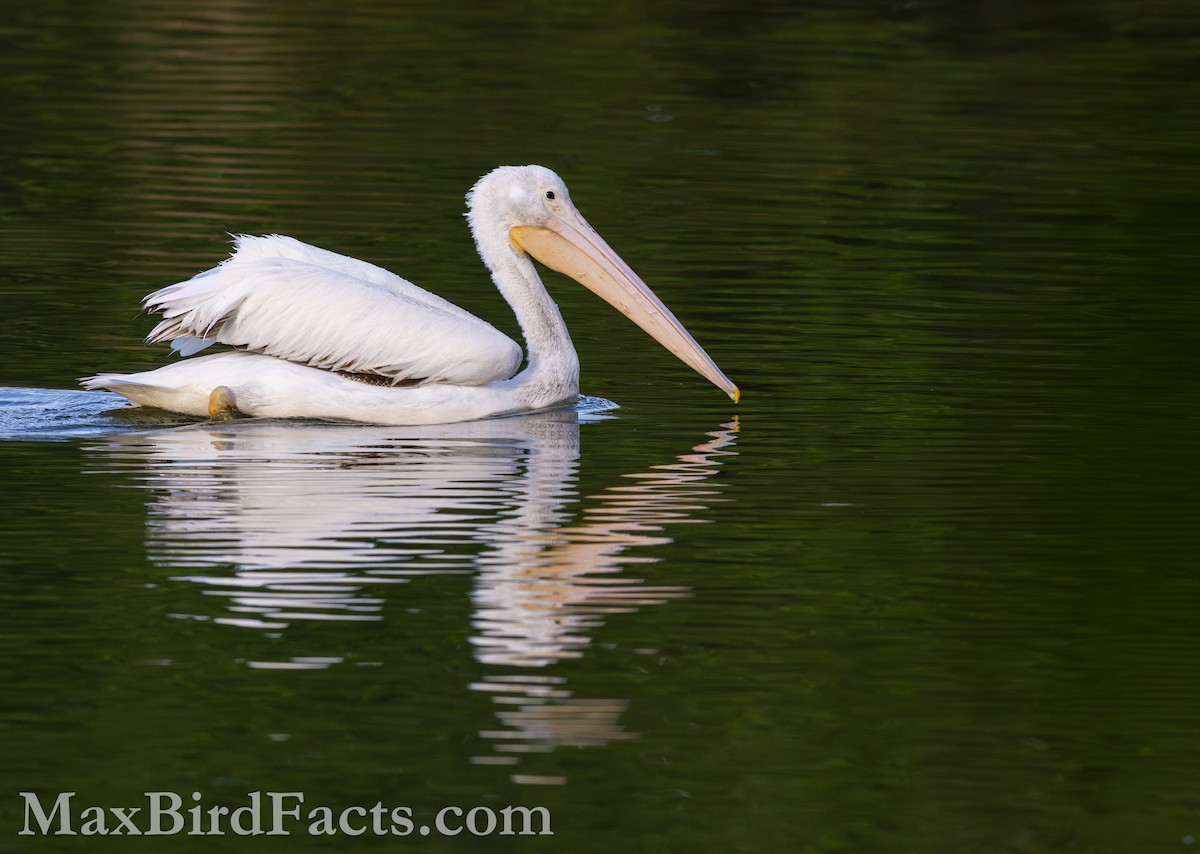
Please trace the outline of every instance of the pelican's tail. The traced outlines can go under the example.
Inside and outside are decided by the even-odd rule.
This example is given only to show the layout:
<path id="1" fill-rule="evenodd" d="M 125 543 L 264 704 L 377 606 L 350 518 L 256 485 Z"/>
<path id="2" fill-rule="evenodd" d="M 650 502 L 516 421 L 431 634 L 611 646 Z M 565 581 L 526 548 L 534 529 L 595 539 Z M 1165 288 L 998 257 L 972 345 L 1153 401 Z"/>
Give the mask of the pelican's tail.
<path id="1" fill-rule="evenodd" d="M 83 388 L 90 390 L 102 390 L 114 392 L 127 398 L 137 405 L 143 404 L 141 398 L 158 390 L 154 386 L 132 380 L 131 375 L 115 374 L 99 374 L 94 376 L 80 378 L 79 382 Z"/>
<path id="2" fill-rule="evenodd" d="M 132 375 L 120 374 L 101 374 L 80 379 L 81 384 L 85 389 L 111 391 L 123 396 L 136 406 L 195 414 L 206 414 L 206 397 L 187 388 L 180 388 L 173 384 L 150 382 L 146 381 L 150 372 Z"/>
<path id="3" fill-rule="evenodd" d="M 139 406 L 195 415 L 208 415 L 210 399 L 215 388 L 226 386 L 235 389 L 249 382 L 257 383 L 265 373 L 274 369 L 310 371 L 270 357 L 236 351 L 177 361 L 153 370 L 130 374 L 104 373 L 80 379 L 83 388 L 116 392 Z"/>

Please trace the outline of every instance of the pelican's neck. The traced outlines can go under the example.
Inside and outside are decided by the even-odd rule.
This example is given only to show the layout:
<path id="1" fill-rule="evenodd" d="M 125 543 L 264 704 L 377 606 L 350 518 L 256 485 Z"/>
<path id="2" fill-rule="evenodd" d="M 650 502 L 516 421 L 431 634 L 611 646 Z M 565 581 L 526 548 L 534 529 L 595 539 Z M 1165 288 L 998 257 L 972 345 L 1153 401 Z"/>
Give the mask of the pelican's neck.
<path id="1" fill-rule="evenodd" d="M 490 270 L 494 283 L 514 311 L 526 343 L 527 366 L 515 379 L 523 383 L 537 386 L 556 401 L 578 394 L 578 358 L 565 323 L 557 306 L 550 297 L 529 256 L 516 248 L 501 223 L 481 223 L 472 217 L 471 224 L 481 258 Z"/>

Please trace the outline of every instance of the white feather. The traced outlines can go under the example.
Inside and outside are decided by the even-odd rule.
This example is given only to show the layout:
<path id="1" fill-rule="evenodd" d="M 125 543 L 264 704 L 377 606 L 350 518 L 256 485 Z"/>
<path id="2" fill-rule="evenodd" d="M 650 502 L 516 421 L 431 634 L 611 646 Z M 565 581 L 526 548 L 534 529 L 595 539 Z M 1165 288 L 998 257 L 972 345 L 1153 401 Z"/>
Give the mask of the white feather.
<path id="1" fill-rule="evenodd" d="M 506 335 L 453 304 L 377 266 L 315 247 L 283 235 L 263 237 L 237 236 L 235 253 L 218 267 L 150 294 L 144 301 L 147 310 L 160 312 L 164 318 L 147 337 L 150 342 L 175 340 L 174 348 L 186 357 L 216 341 L 321 369 L 378 375 L 390 382 L 442 382 L 460 385 L 479 385 L 513 376 L 522 358 L 520 347 Z"/>
<path id="2" fill-rule="evenodd" d="M 193 337 L 179 337 L 171 341 L 171 348 L 175 351 L 182 357 L 187 357 L 199 352 L 217 342 L 213 340 L 209 340 Z"/>

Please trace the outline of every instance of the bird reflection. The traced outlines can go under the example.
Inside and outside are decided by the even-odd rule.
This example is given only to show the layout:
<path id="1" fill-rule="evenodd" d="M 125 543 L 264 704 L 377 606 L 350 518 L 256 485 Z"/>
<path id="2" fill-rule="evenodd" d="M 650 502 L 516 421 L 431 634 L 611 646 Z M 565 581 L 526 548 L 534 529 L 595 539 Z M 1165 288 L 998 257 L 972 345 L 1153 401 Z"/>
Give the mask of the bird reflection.
<path id="1" fill-rule="evenodd" d="M 200 586 L 210 606 L 172 616 L 281 634 L 292 624 L 304 620 L 375 621 L 386 619 L 388 588 L 429 574 L 472 574 L 472 644 L 482 672 L 469 688 L 491 699 L 501 727 L 479 733 L 486 749 L 472 760 L 476 764 L 516 765 L 519 754 L 548 752 L 560 745 L 597 746 L 630 736 L 619 722 L 629 701 L 576 697 L 552 664 L 583 655 L 609 615 L 634 611 L 690 594 L 686 587 L 649 584 L 625 571 L 629 564 L 657 561 L 652 548 L 671 542 L 664 526 L 704 520 L 694 515 L 719 499 L 713 475 L 733 445 L 737 422 L 723 425 L 674 461 L 622 476 L 620 483 L 582 498 L 578 495 L 580 424 L 606 417 L 583 409 L 566 409 L 514 418 L 421 428 L 349 426 L 256 421 L 196 425 L 111 437 L 100 447 L 109 463 L 125 458 L 149 493 L 146 544 L 152 561 L 188 572 L 176 578 Z M 340 658 L 302 655 L 285 661 L 248 662 L 253 667 L 284 669 L 328 668 Z M 557 783 L 560 778 L 513 774 L 520 783 Z"/>
<path id="2" fill-rule="evenodd" d="M 624 564 L 659 560 L 652 556 L 623 554 L 629 547 L 662 545 L 672 541 L 663 535 L 664 524 L 698 520 L 689 515 L 715 499 L 716 487 L 704 484 L 734 440 L 736 421 L 708 435 L 709 440 L 669 464 L 624 476 L 631 482 L 585 498 L 581 524 L 567 526 L 561 517 L 562 496 L 574 466 L 575 456 L 554 456 L 537 464 L 534 457 L 545 450 L 532 447 L 528 498 L 511 517 L 496 525 L 500 534 L 477 562 L 473 640 L 480 662 L 514 668 L 542 667 L 557 660 L 580 656 L 606 615 L 629 612 L 689 594 L 685 587 L 646 585 L 622 572 Z M 628 701 L 574 698 L 564 686 L 565 679 L 557 675 L 505 672 L 488 674 L 470 687 L 490 693 L 501 708 L 496 715 L 507 728 L 481 733 L 501 755 L 474 758 L 480 764 L 515 764 L 514 753 L 549 751 L 558 745 L 595 746 L 629 736 L 618 723 Z M 559 782 L 558 778 L 536 778 L 527 782 Z"/>

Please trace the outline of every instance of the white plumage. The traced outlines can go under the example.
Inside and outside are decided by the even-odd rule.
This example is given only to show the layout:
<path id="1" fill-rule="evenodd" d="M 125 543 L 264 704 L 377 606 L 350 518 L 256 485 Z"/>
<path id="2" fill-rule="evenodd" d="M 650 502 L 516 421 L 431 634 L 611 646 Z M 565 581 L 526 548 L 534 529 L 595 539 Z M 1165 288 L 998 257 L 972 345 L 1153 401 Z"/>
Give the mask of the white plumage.
<path id="1" fill-rule="evenodd" d="M 459 307 L 375 265 L 312 246 L 284 235 L 264 237 L 238 236 L 235 253 L 218 267 L 150 294 L 143 302 L 147 310 L 161 313 L 164 318 L 147 337 L 149 342 L 170 341 L 184 356 L 217 342 L 320 369 L 371 375 L 388 384 L 444 383 L 478 385 L 513 376 L 522 359 L 521 348 L 509 337 Z"/>
<path id="2" fill-rule="evenodd" d="M 215 268 L 146 296 L 145 307 L 164 316 L 146 340 L 167 341 L 185 358 L 219 342 L 237 349 L 180 361 L 152 371 L 133 374 L 103 374 L 84 380 L 85 387 L 111 389 L 142 405 L 213 417 L 237 413 L 265 417 L 303 417 L 387 424 L 447 423 L 544 408 L 571 400 L 578 394 L 578 360 L 562 317 L 543 286 L 529 255 L 576 279 L 618 308 L 674 353 L 737 400 L 739 392 L 659 300 L 576 211 L 559 176 L 542 166 L 500 167 L 482 178 L 468 195 L 468 217 L 479 253 L 519 321 L 529 349 L 525 369 L 516 374 L 522 360 L 521 348 L 507 336 L 457 306 L 377 266 L 281 236 L 238 237 L 233 255 Z"/>

